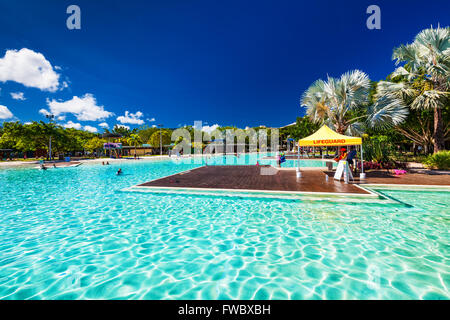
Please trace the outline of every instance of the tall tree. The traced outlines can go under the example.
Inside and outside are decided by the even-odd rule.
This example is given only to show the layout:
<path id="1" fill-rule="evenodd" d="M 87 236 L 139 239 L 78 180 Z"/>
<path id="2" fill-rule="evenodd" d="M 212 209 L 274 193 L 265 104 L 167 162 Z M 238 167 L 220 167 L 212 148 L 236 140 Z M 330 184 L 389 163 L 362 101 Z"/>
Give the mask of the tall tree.
<path id="1" fill-rule="evenodd" d="M 127 142 L 130 146 L 134 146 L 135 148 L 135 156 L 136 154 L 137 146 L 141 144 L 142 142 L 140 136 L 137 134 L 132 134 L 127 138 Z"/>
<path id="2" fill-rule="evenodd" d="M 153 145 L 151 146 L 155 148 L 161 147 L 160 146 L 160 134 L 159 129 L 158 131 L 153 133 L 149 140 L 149 144 Z M 171 136 L 170 132 L 166 131 L 167 130 L 162 130 L 161 132 L 161 136 L 162 144 L 163 146 L 171 143 Z"/>
<path id="3" fill-rule="evenodd" d="M 133 134 L 137 132 L 137 129 L 135 128 L 131 130 L 128 127 L 120 125 L 115 125 L 112 131 L 114 133 L 120 134 L 121 136 L 126 138 Z"/>
<path id="4" fill-rule="evenodd" d="M 144 126 L 140 127 L 137 133 L 142 141 L 146 143 L 149 141 L 151 136 L 154 132 L 158 131 L 160 130 L 156 127 L 153 127 Z"/>
<path id="5" fill-rule="evenodd" d="M 327 81 L 318 80 L 313 83 L 302 96 L 301 105 L 306 107 L 307 115 L 315 122 L 324 123 L 332 127 L 339 133 L 343 134 L 347 132 L 353 134 L 357 134 L 363 131 L 364 125 L 373 128 L 386 128 L 401 123 L 407 117 L 407 109 L 400 100 L 392 97 L 384 97 L 378 100 L 373 104 L 369 104 L 369 95 L 371 87 L 371 83 L 367 74 L 359 70 L 354 70 L 344 74 L 339 78 L 328 77 Z"/>
<path id="6" fill-rule="evenodd" d="M 443 119 L 443 108 L 449 108 L 449 104 L 450 95 L 449 91 L 450 85 L 450 27 L 442 28 L 439 27 L 422 30 L 416 37 L 412 44 L 402 45 L 394 50 L 393 59 L 396 60 L 396 65 L 403 64 L 394 71 L 390 78 L 391 81 L 379 82 L 379 90 L 381 95 L 387 97 L 395 97 L 402 98 L 411 109 L 420 110 L 433 110 L 434 115 L 433 138 L 434 153 L 445 149 L 445 135 Z M 396 79 L 402 80 L 396 83 Z"/>
<path id="7" fill-rule="evenodd" d="M 93 137 L 85 142 L 84 145 L 83 145 L 86 150 L 91 151 L 89 152 L 100 151 L 102 148 L 103 150 L 104 143 L 108 142 L 107 141 L 98 137 Z"/>

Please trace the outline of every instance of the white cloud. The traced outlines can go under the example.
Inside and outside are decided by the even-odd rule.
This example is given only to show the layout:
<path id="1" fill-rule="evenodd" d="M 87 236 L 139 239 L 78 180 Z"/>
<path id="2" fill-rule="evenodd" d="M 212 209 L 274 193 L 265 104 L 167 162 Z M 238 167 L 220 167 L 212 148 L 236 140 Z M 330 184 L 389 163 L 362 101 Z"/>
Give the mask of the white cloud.
<path id="1" fill-rule="evenodd" d="M 32 124 L 32 122 L 25 122 L 24 125 L 28 125 Z"/>
<path id="2" fill-rule="evenodd" d="M 154 128 L 158 127 L 156 125 L 152 125 L 153 129 Z"/>
<path id="3" fill-rule="evenodd" d="M 98 129 L 95 127 L 87 125 L 83 126 L 79 123 L 74 123 L 73 121 L 69 121 L 66 123 L 61 125 L 65 128 L 71 128 L 79 130 L 84 130 L 89 132 L 96 133 L 98 132 Z"/>
<path id="4" fill-rule="evenodd" d="M 117 117 L 117 121 L 118 121 L 123 124 L 136 124 L 140 125 L 144 124 L 144 120 L 141 119 L 143 115 L 143 113 L 139 111 L 133 114 L 128 111 L 125 111 L 125 114 L 126 115 Z"/>
<path id="5" fill-rule="evenodd" d="M 130 129 L 130 127 L 126 125 L 116 124 L 115 127 L 121 128 Z"/>
<path id="6" fill-rule="evenodd" d="M 109 128 L 109 127 L 108 123 L 104 122 L 103 122 L 99 124 L 100 127 L 105 128 Z"/>
<path id="7" fill-rule="evenodd" d="M 54 92 L 58 90 L 59 84 L 59 79 L 60 75 L 56 72 L 48 60 L 42 54 L 26 48 L 19 50 L 7 50 L 4 57 L 0 59 L 0 82 L 12 81 L 20 83 L 27 87 L 31 87 L 46 91 Z"/>
<path id="8" fill-rule="evenodd" d="M 10 119 L 14 117 L 12 113 L 6 106 L 0 105 L 0 119 Z"/>
<path id="9" fill-rule="evenodd" d="M 204 126 L 202 127 L 202 131 L 206 132 L 206 133 L 210 134 L 215 130 L 220 127 L 218 124 L 215 124 L 211 126 Z"/>
<path id="10" fill-rule="evenodd" d="M 45 116 L 50 115 L 50 112 L 45 109 L 41 109 L 40 108 L 39 113 Z"/>
<path id="11" fill-rule="evenodd" d="M 93 121 L 102 120 L 109 117 L 113 115 L 113 113 L 105 110 L 103 106 L 97 105 L 97 101 L 93 95 L 88 93 L 81 97 L 75 96 L 70 100 L 65 101 L 61 102 L 55 100 L 51 100 L 47 99 L 47 103 L 50 109 L 50 113 L 54 114 L 56 116 L 67 113 L 73 113 L 79 121 Z"/>
<path id="12" fill-rule="evenodd" d="M 58 115 L 57 120 L 62 121 L 64 121 L 66 118 L 66 116 L 59 116 Z"/>
<path id="13" fill-rule="evenodd" d="M 98 129 L 97 128 L 92 126 L 86 125 L 85 127 L 84 125 L 84 130 L 89 132 L 96 133 L 98 132 Z"/>
<path id="14" fill-rule="evenodd" d="M 156 120 L 154 117 L 152 118 L 147 118 L 146 120 L 150 122 L 155 122 Z"/>
<path id="15" fill-rule="evenodd" d="M 71 121 L 66 122 L 68 123 L 61 125 L 65 128 L 72 128 L 80 130 L 82 127 L 83 126 L 79 123 L 75 123 Z"/>
<path id="16" fill-rule="evenodd" d="M 19 100 L 23 101 L 27 99 L 24 97 L 24 93 L 22 92 L 11 92 L 10 94 L 12 98 L 16 100 Z"/>

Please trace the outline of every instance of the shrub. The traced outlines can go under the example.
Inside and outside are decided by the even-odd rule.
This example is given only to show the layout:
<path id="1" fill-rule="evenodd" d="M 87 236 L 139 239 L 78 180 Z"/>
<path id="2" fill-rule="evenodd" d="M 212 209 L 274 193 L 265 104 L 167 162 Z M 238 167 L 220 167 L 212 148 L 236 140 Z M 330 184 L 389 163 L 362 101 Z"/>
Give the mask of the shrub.
<path id="1" fill-rule="evenodd" d="M 430 168 L 435 169 L 446 170 L 450 170 L 450 150 L 446 150 L 448 151 L 440 151 L 431 155 L 428 156 L 424 162 L 425 165 Z"/>
<path id="2" fill-rule="evenodd" d="M 365 161 L 364 164 L 364 170 L 377 170 L 384 169 L 388 170 L 395 169 L 402 169 L 407 170 L 407 163 L 402 162 L 390 161 L 383 162 L 369 161 Z M 361 164 L 362 163 L 358 162 L 357 168 L 361 170 Z"/>
<path id="3" fill-rule="evenodd" d="M 390 137 L 379 135 L 381 136 L 375 136 L 365 140 L 363 144 L 364 153 L 366 160 L 380 162 L 378 163 L 384 162 L 388 162 L 394 150 L 392 143 L 389 138 Z"/>

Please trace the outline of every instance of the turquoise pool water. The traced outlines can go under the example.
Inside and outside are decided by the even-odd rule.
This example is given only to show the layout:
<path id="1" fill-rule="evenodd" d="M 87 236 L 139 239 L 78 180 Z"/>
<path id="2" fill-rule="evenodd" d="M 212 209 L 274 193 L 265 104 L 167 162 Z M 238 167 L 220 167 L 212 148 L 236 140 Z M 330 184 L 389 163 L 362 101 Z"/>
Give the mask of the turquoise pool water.
<path id="1" fill-rule="evenodd" d="M 0 169 L 0 299 L 270 299 L 450 299 L 450 199 L 447 191 L 404 191 L 380 189 L 382 193 L 402 202 L 389 204 L 260 199 L 207 196 L 146 194 L 119 191 L 123 188 L 202 165 L 188 160 L 176 161 L 130 161 L 109 166 L 93 165 L 43 171 L 32 169 Z M 125 171 L 123 176 L 114 175 L 119 166 Z"/>
<path id="2" fill-rule="evenodd" d="M 263 165 L 270 165 L 277 166 L 277 162 L 276 159 L 265 159 L 270 156 L 274 157 L 276 153 L 268 153 L 267 155 L 253 154 L 247 154 L 239 157 L 233 156 L 223 156 L 211 157 L 208 161 L 208 165 L 239 165 L 256 164 L 256 161 Z M 307 159 L 302 158 L 299 163 L 301 167 L 326 167 L 326 161 L 321 160 Z M 298 167 L 298 160 L 287 159 L 286 162 L 282 163 L 280 167 Z M 337 163 L 331 159 L 327 161 L 333 161 L 333 166 L 336 167 Z"/>

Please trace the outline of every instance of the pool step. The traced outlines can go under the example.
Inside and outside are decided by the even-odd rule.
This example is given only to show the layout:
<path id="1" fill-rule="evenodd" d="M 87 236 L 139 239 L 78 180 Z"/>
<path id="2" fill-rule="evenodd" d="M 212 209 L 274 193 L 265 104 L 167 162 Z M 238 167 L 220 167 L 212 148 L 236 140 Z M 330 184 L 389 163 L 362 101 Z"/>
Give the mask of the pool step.
<path id="1" fill-rule="evenodd" d="M 278 200 L 287 200 L 305 202 L 331 202 L 351 204 L 360 204 L 362 203 L 378 205 L 396 205 L 410 207 L 410 205 L 402 202 L 392 197 L 389 197 L 377 192 L 373 192 L 369 189 L 365 189 L 371 194 L 340 194 L 312 193 L 305 192 L 303 193 L 289 193 L 267 192 L 256 191 L 246 192 L 238 191 L 205 190 L 182 188 L 153 188 L 134 186 L 119 190 L 119 192 L 127 192 L 147 194 L 172 195 L 203 196 L 238 198 L 267 199 Z"/>

